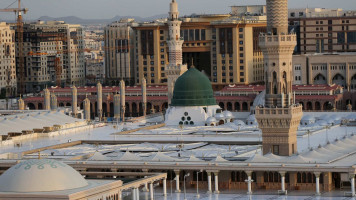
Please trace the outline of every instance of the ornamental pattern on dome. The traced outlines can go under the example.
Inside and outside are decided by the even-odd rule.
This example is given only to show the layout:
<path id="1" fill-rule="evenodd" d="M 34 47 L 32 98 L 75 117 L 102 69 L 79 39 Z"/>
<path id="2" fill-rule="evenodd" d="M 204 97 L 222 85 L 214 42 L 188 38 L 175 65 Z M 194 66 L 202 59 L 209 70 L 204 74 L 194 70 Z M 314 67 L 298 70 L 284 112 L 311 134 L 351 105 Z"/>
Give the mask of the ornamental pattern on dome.
<path id="1" fill-rule="evenodd" d="M 24 167 L 24 170 L 28 170 L 32 168 L 33 167 L 37 167 L 37 169 L 41 170 L 45 168 L 45 165 L 47 165 L 52 168 L 65 167 L 67 166 L 64 164 L 55 160 L 52 160 L 42 159 L 40 160 L 29 160 L 23 161 L 17 165 L 16 164 L 15 169 L 19 169 L 23 167 Z"/>

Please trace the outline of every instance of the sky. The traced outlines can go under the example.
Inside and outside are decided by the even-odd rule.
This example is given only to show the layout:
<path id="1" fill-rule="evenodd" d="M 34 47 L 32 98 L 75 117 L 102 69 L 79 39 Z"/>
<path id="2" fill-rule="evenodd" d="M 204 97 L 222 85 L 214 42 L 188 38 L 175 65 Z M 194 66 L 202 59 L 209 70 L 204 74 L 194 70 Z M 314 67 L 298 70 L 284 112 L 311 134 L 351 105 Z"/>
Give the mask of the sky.
<path id="1" fill-rule="evenodd" d="M 36 19 L 42 16 L 58 17 L 71 16 L 76 16 L 85 19 L 109 19 L 115 16 L 134 16 L 147 17 L 155 15 L 164 14 L 168 12 L 169 2 L 172 0 L 22 0 L 24 7 L 29 9 L 29 13 L 25 16 L 25 20 Z M 236 5 L 265 4 L 266 0 L 177 0 L 181 15 L 196 13 L 197 14 L 222 14 L 231 12 L 229 6 Z M 356 5 L 355 0 L 289 0 L 289 8 L 296 8 L 317 7 L 330 8 L 342 8 L 345 10 L 356 10 Z M 16 0 L 0 0 L 0 8 L 6 8 Z M 13 13 L 0 13 L 0 19 L 13 19 L 15 18 Z M 16 2 L 11 8 L 17 6 Z"/>

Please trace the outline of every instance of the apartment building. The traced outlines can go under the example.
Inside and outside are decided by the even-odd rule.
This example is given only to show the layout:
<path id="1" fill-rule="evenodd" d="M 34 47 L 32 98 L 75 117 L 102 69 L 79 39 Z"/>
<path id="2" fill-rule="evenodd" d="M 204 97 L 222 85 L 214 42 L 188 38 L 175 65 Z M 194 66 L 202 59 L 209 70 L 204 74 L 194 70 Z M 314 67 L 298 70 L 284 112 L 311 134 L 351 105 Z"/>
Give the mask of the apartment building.
<path id="1" fill-rule="evenodd" d="M 84 53 L 83 34 L 81 25 L 67 24 L 62 21 L 49 21 L 47 22 L 39 21 L 37 22 L 24 24 L 24 36 L 23 53 L 25 57 L 25 82 L 26 92 L 38 92 L 47 86 L 56 85 L 56 77 L 55 62 L 56 58 L 59 58 L 59 64 L 61 67 L 61 85 L 62 87 L 74 85 L 79 86 L 84 86 L 85 82 Z M 18 55 L 18 48 L 17 50 L 17 57 Z M 14 29 L 18 29 L 15 26 Z"/>
<path id="2" fill-rule="evenodd" d="M 0 87 L 1 93 L 0 95 L 3 96 L 9 97 L 15 95 L 16 95 L 17 82 L 16 77 L 15 51 L 15 42 L 14 40 L 15 36 L 15 32 L 4 22 L 0 22 Z"/>
<path id="3" fill-rule="evenodd" d="M 228 84 L 246 84 L 263 82 L 263 57 L 258 45 L 258 37 L 259 33 L 264 31 L 266 26 L 266 16 L 260 13 L 261 9 L 257 9 L 258 14 L 241 12 L 234 11 L 234 15 L 227 14 L 217 15 L 196 15 L 181 17 L 180 20 L 182 21 L 180 35 L 184 41 L 183 46 L 183 63 L 190 65 L 194 64 L 195 67 L 206 74 L 210 79 L 213 85 L 214 89 L 219 89 Z M 105 51 L 107 56 L 106 60 L 107 76 L 109 76 L 108 69 L 112 75 L 124 69 L 131 71 L 134 70 L 131 76 L 134 80 L 134 84 L 141 84 L 142 78 L 146 78 L 148 84 L 153 85 L 166 85 L 167 79 L 164 70 L 169 61 L 168 56 L 168 27 L 166 19 L 161 19 L 153 22 L 137 23 L 115 23 L 108 25 L 105 31 L 106 45 Z M 118 45 L 114 46 L 115 40 L 119 41 L 120 39 L 110 40 L 115 36 L 121 35 L 119 33 L 131 33 L 131 28 L 133 33 L 129 38 L 134 41 L 128 43 L 133 44 L 132 49 L 126 52 L 126 58 L 130 56 L 134 61 L 129 63 L 121 60 L 125 57 L 121 54 L 115 55 L 113 51 L 118 48 L 122 51 L 127 48 L 122 48 Z M 126 75 L 119 74 L 115 77 L 126 79 Z M 127 65 L 122 65 L 122 63 L 127 63 Z M 120 65 L 117 64 L 120 59 Z"/>
<path id="4" fill-rule="evenodd" d="M 303 9 L 289 9 L 289 18 L 290 28 L 294 30 L 297 34 L 297 45 L 295 53 L 300 54 L 320 53 L 343 52 L 356 52 L 356 11 L 345 11 L 341 9 L 310 8 L 309 8 Z"/>
<path id="5" fill-rule="evenodd" d="M 330 85 L 335 84 L 339 85 L 343 87 L 347 90 L 356 90 L 356 53 L 336 53 L 330 54 L 327 53 L 323 54 L 313 54 L 293 55 L 293 65 L 294 85 Z"/>
<path id="6" fill-rule="evenodd" d="M 119 80 L 123 79 L 127 85 L 133 85 L 135 82 L 135 75 L 134 73 L 136 64 L 134 60 L 135 53 L 137 52 L 137 48 L 135 48 L 136 37 L 133 28 L 138 24 L 132 19 L 124 19 L 117 22 L 107 25 L 104 30 L 104 41 L 105 59 L 106 67 L 105 65 L 106 79 L 107 83 L 111 85 L 119 85 Z"/>

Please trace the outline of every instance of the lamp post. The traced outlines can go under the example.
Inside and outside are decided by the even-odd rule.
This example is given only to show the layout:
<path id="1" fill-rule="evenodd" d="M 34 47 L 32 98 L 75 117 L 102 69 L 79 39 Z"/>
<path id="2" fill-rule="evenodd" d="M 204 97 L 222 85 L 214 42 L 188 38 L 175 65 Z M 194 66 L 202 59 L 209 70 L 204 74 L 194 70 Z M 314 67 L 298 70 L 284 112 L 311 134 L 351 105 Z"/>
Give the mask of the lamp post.
<path id="1" fill-rule="evenodd" d="M 324 128 L 326 128 L 326 144 L 329 144 L 328 131 L 329 128 L 330 130 L 330 126 L 328 125 Z"/>
<path id="2" fill-rule="evenodd" d="M 186 177 L 189 177 L 191 175 L 188 173 L 184 175 L 184 200 L 187 200 L 186 195 L 186 187 L 185 183 Z"/>
<path id="3" fill-rule="evenodd" d="M 199 173 L 202 173 L 202 170 L 196 172 L 197 176 L 196 175 L 197 181 L 197 189 L 196 187 L 197 193 L 196 197 L 199 198 L 200 198 L 199 189 Z"/>
<path id="4" fill-rule="evenodd" d="M 308 138 L 308 148 L 310 151 L 310 132 L 311 134 L 310 130 L 307 130 Z"/>

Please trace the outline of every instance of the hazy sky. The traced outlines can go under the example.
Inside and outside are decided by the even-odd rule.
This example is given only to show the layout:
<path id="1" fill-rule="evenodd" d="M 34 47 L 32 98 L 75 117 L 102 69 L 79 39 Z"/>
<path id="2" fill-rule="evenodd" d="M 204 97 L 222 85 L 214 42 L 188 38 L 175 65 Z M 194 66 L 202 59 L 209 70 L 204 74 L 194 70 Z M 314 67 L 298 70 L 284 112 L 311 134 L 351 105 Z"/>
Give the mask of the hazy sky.
<path id="1" fill-rule="evenodd" d="M 170 0 L 22 0 L 24 6 L 30 10 L 24 19 L 36 19 L 41 16 L 61 17 L 66 16 L 75 16 L 87 19 L 94 19 L 111 18 L 117 15 L 123 16 L 130 15 L 145 17 L 167 13 Z M 178 0 L 181 15 L 195 13 L 199 14 L 206 13 L 228 13 L 230 10 L 229 6 L 236 5 L 265 4 L 265 0 Z M 289 7 L 294 8 L 316 7 L 337 8 L 341 8 L 349 10 L 356 10 L 356 5 L 355 0 L 289 0 Z M 0 0 L 0 8 L 5 8 L 16 0 Z M 14 14 L 10 13 L 0 13 L 0 19 L 14 19 Z M 16 6 L 15 3 L 12 7 Z"/>

